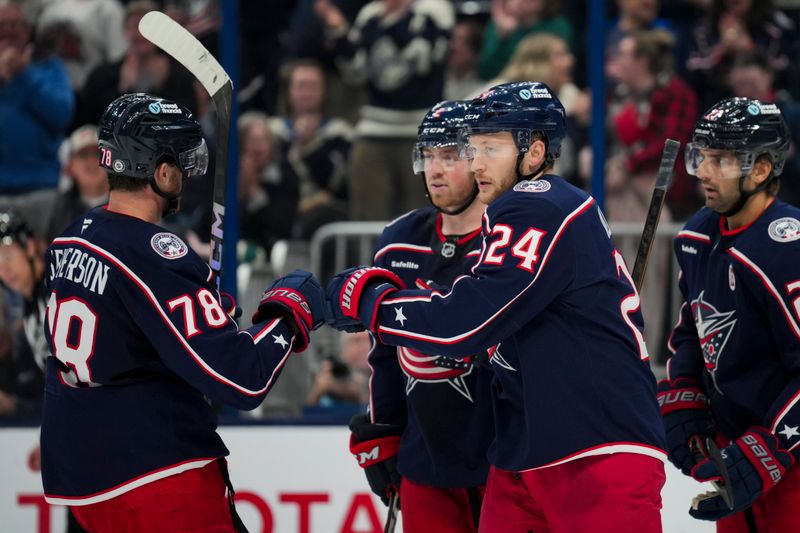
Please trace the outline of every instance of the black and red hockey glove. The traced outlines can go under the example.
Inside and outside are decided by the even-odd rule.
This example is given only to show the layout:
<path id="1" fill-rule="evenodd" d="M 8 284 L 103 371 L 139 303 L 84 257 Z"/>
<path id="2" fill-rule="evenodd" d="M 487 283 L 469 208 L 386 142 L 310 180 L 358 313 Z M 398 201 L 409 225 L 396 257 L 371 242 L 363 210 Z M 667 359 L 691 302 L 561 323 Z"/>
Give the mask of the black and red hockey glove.
<path id="1" fill-rule="evenodd" d="M 715 435 L 707 395 L 696 381 L 686 378 L 678 378 L 673 381 L 665 380 L 659 381 L 657 396 L 666 432 L 668 459 L 686 475 L 690 475 L 691 468 L 705 458 L 705 439 Z"/>
<path id="2" fill-rule="evenodd" d="M 695 519 L 715 521 L 748 508 L 757 499 L 777 484 L 794 461 L 792 454 L 781 448 L 778 438 L 764 427 L 752 427 L 732 444 L 720 450 L 727 472 L 730 491 L 733 496 L 733 510 L 728 506 L 720 495 L 699 500 L 689 512 Z M 708 459 L 695 466 L 690 475 L 698 481 L 721 481 L 725 478 L 713 460 Z"/>
<path id="3" fill-rule="evenodd" d="M 378 307 L 383 299 L 395 292 L 405 288 L 403 281 L 391 271 L 377 267 L 366 267 L 362 266 L 345 270 L 333 277 L 327 287 L 326 292 L 328 309 L 327 324 L 337 329 L 351 332 L 366 329 L 374 330 Z"/>
<path id="4" fill-rule="evenodd" d="M 371 423 L 369 414 L 359 414 L 352 418 L 349 425 L 351 432 L 350 451 L 364 471 L 371 490 L 388 506 L 390 497 L 392 492 L 399 493 L 402 478 L 397 470 L 397 454 L 402 430 L 400 426 L 395 424 L 375 424 Z"/>
<path id="5" fill-rule="evenodd" d="M 276 280 L 263 294 L 258 307 L 252 318 L 253 324 L 280 316 L 287 320 L 295 336 L 293 352 L 302 352 L 307 348 L 309 341 L 309 332 L 323 324 L 324 320 L 325 297 L 320 284 L 310 272 L 296 270 Z"/>

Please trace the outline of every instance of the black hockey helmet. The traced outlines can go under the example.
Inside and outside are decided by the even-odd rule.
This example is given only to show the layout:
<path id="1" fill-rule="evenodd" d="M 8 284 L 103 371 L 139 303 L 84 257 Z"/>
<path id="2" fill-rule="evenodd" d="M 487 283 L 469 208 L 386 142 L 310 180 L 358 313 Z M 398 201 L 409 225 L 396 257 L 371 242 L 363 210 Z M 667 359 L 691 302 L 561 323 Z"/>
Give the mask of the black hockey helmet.
<path id="1" fill-rule="evenodd" d="M 765 154 L 770 156 L 772 163 L 774 176 L 779 176 L 783 169 L 790 142 L 790 133 L 779 108 L 774 104 L 741 97 L 722 100 L 710 108 L 695 125 L 691 140 L 685 152 L 686 167 L 689 174 L 695 175 L 703 159 L 700 149 L 715 149 L 736 152 L 741 173 L 737 178 L 746 176 L 751 170 L 757 158 Z"/>
<path id="2" fill-rule="evenodd" d="M 134 93 L 120 96 L 108 106 L 101 119 L 98 134 L 101 159 L 99 164 L 114 174 L 148 180 L 154 176 L 156 166 L 167 159 L 179 167 L 186 177 L 205 175 L 208 163 L 208 151 L 199 122 L 187 108 L 171 101 L 142 93 Z"/>
<path id="3" fill-rule="evenodd" d="M 518 82 L 501 84 L 490 89 L 469 103 L 465 117 L 464 126 L 464 134 L 494 133 L 504 131 L 510 131 L 521 156 L 527 152 L 532 142 L 534 132 L 541 132 L 544 136 L 549 164 L 560 156 L 561 144 L 566 134 L 566 114 L 562 104 L 546 84 L 538 82 Z"/>
<path id="4" fill-rule="evenodd" d="M 460 129 L 463 124 L 467 103 L 460 101 L 442 101 L 433 106 L 423 119 L 418 129 L 418 135 L 412 156 L 412 162 L 414 173 L 421 174 L 424 170 L 423 148 L 433 148 L 458 145 Z"/>
<path id="5" fill-rule="evenodd" d="M 33 232 L 24 220 L 13 212 L 9 211 L 0 212 L 0 245 L 9 245 L 13 243 L 19 244 L 23 249 L 27 247 L 27 242 L 34 237 Z"/>

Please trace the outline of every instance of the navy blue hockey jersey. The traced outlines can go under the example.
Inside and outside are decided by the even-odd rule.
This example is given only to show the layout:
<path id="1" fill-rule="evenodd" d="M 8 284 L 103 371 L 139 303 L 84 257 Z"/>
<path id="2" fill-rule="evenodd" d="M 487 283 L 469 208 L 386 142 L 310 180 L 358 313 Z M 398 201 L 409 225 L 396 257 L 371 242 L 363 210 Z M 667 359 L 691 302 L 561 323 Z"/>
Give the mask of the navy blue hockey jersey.
<path id="1" fill-rule="evenodd" d="M 445 488 L 474 487 L 485 485 L 489 467 L 486 454 L 493 437 L 490 385 L 493 374 L 490 364 L 475 365 L 467 361 L 427 354 L 409 348 L 389 346 L 378 343 L 368 358 L 373 371 L 370 386 L 370 409 L 373 422 L 404 424 L 398 455 L 398 469 L 402 475 L 418 483 Z M 455 278 L 468 272 L 480 254 L 480 229 L 463 236 L 445 236 L 441 231 L 442 215 L 433 208 L 412 211 L 388 225 L 380 238 L 374 261 L 375 265 L 392 270 L 410 287 L 414 287 L 417 279 L 449 287 Z"/>
<path id="2" fill-rule="evenodd" d="M 693 217 L 675 239 L 674 248 L 681 270 L 679 281 L 684 300 L 669 346 L 674 355 L 668 362 L 669 378 L 689 377 L 705 385 L 717 427 L 729 439 L 734 440 L 752 426 L 762 426 L 770 429 L 795 456 L 800 456 L 800 281 L 800 209 L 776 200 L 751 224 L 733 231 L 727 230 L 725 219 L 710 209 L 704 208 Z"/>
<path id="3" fill-rule="evenodd" d="M 492 348 L 491 360 L 495 374 L 492 397 L 496 437 L 488 455 L 491 463 L 499 468 L 516 471 L 550 466 L 590 455 L 625 452 L 643 454 L 664 460 L 664 432 L 656 399 L 655 379 L 648 366 L 638 297 L 620 253 L 615 248 L 607 225 L 593 199 L 558 176 L 548 175 L 536 181 L 523 181 L 491 203 L 484 216 L 482 252 L 472 273 L 456 279 L 450 292 L 406 290 L 392 295 L 380 304 L 377 330 L 382 342 L 457 357 Z"/>
<path id="4" fill-rule="evenodd" d="M 245 410 L 257 407 L 272 386 L 292 349 L 293 334 L 283 319 L 271 320 L 241 331 L 220 306 L 209 268 L 179 237 L 145 221 L 97 208 L 73 223 L 47 250 L 45 279 L 48 297 L 45 333 L 52 355 L 48 357 L 41 441 L 43 482 L 46 499 L 50 504 L 85 505 L 109 499 L 141 485 L 206 464 L 229 453 L 215 430 L 217 418 L 204 396 Z"/>

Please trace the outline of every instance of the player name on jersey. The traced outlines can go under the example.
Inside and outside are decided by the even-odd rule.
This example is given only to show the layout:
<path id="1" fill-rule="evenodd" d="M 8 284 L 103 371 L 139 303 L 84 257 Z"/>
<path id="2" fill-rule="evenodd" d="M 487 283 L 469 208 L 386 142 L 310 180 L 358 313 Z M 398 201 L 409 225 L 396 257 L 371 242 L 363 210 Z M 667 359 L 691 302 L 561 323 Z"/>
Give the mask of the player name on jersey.
<path id="1" fill-rule="evenodd" d="M 109 266 L 86 252 L 76 248 L 71 247 L 62 249 L 52 249 L 56 260 L 50 263 L 50 271 L 49 278 L 51 282 L 56 278 L 64 278 L 77 284 L 81 284 L 85 288 L 100 295 L 104 293 L 108 278 Z"/>

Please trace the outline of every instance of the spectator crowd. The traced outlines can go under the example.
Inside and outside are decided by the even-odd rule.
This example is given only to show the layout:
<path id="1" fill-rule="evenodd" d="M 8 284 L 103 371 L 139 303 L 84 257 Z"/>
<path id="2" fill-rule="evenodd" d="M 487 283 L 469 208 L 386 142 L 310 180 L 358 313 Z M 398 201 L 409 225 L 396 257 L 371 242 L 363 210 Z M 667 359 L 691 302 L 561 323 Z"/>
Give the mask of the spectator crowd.
<path id="1" fill-rule="evenodd" d="M 443 99 L 470 99 L 497 83 L 534 80 L 548 84 L 565 105 L 568 133 L 556 171 L 578 186 L 589 187 L 592 152 L 587 136 L 591 118 L 585 2 L 574 0 L 276 0 L 268 2 L 239 2 L 238 195 L 241 228 L 240 261 L 266 261 L 278 240 L 309 241 L 318 228 L 333 221 L 388 220 L 426 203 L 424 188 L 413 172 L 410 158 L 422 116 Z M 32 305 L 42 249 L 73 220 L 108 199 L 107 179 L 98 162 L 96 127 L 108 103 L 124 93 L 145 92 L 167 98 L 192 109 L 204 128 L 211 155 L 215 152 L 216 120 L 213 103 L 191 74 L 138 33 L 138 22 L 147 11 L 162 10 L 180 22 L 217 55 L 222 27 L 219 1 L 207 0 L 0 0 L 0 416 L 37 414 L 42 376 L 34 376 L 41 355 L 22 330 L 27 306 Z M 666 136 L 686 144 L 699 114 L 724 96 L 744 96 L 777 104 L 788 124 L 796 147 L 800 139 L 800 37 L 800 2 L 753 0 L 617 0 L 608 4 L 605 50 L 607 158 L 605 162 L 606 214 L 610 222 L 641 222 L 645 215 Z M 341 357 L 323 360 L 307 398 L 308 405 L 365 401 L 364 338 L 344 339 Z M 199 250 L 209 241 L 211 179 L 200 179 L 188 186 L 181 211 L 164 222 Z M 681 152 L 664 219 L 682 222 L 702 204 L 696 180 L 685 172 Z M 779 196 L 792 203 L 800 202 L 800 186 L 786 179 Z M 13 213 L 25 222 L 23 243 L 18 237 L 1 213 Z M 783 174 L 800 173 L 800 159 L 794 146 Z"/>

